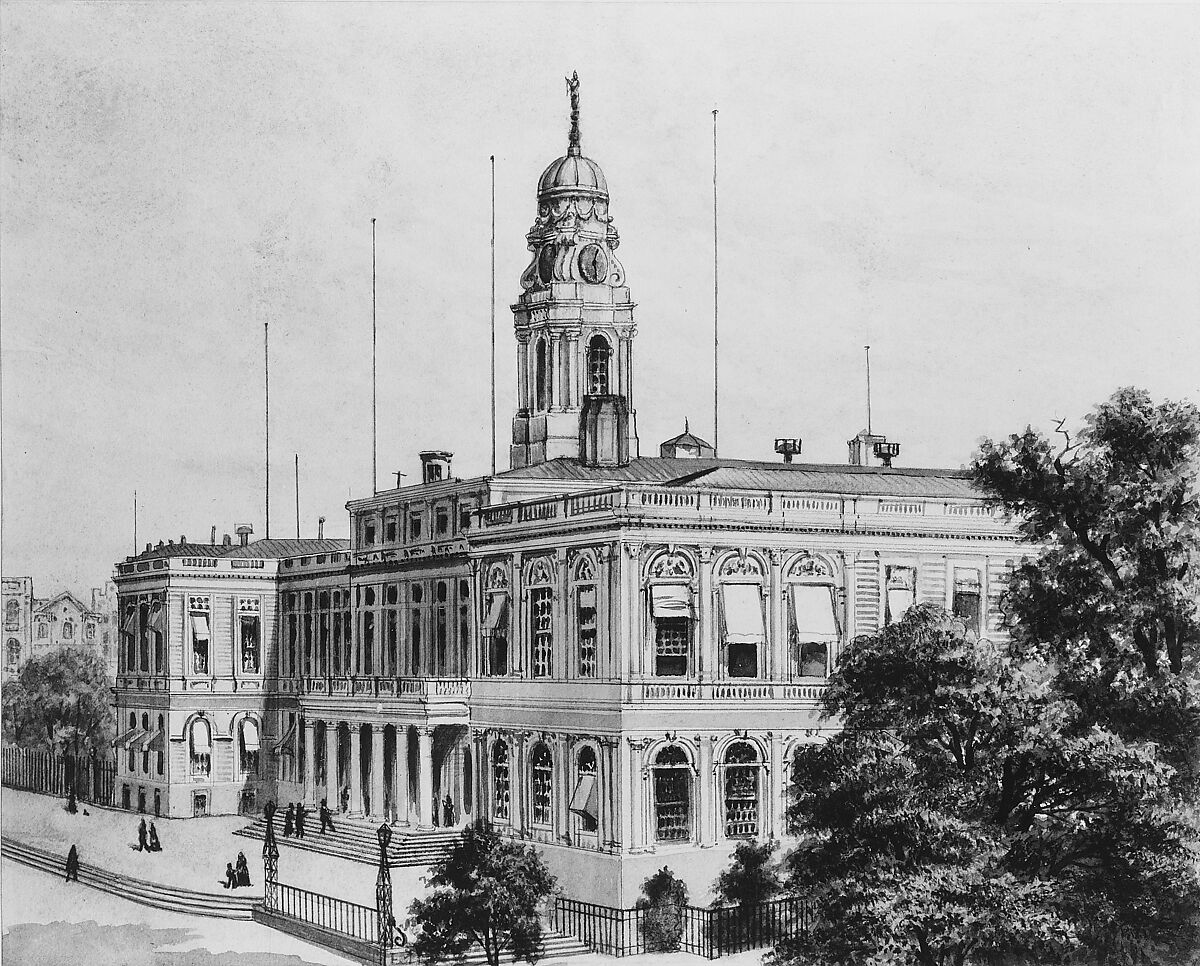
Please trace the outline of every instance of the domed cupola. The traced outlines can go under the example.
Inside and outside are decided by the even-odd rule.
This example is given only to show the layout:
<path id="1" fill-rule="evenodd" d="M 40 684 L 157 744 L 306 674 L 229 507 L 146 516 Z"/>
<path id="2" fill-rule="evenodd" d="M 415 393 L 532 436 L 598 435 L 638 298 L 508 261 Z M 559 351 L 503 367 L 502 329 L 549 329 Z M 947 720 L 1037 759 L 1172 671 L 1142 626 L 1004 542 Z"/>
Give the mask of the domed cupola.
<path id="1" fill-rule="evenodd" d="M 520 279 L 525 291 L 546 287 L 555 282 L 574 282 L 615 286 L 624 285 L 624 271 L 615 255 L 619 242 L 619 235 L 608 212 L 609 198 L 607 182 L 599 164 L 581 154 L 579 119 L 579 80 L 576 72 L 567 82 L 571 106 L 571 122 L 567 154 L 551 163 L 542 174 L 537 189 L 538 215 L 527 235 L 527 244 L 534 257 Z"/>

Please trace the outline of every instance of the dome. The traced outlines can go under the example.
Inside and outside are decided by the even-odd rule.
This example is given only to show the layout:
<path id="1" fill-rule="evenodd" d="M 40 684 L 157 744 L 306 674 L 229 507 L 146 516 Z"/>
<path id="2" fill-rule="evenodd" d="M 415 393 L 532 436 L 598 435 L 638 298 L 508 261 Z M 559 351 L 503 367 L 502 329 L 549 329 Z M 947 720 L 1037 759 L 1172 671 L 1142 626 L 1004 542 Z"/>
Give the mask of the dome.
<path id="1" fill-rule="evenodd" d="M 570 153 L 550 163 L 539 180 L 538 191 L 538 200 L 570 194 L 583 194 L 595 197 L 609 198 L 606 180 L 600 166 L 590 159 L 577 154 Z"/>

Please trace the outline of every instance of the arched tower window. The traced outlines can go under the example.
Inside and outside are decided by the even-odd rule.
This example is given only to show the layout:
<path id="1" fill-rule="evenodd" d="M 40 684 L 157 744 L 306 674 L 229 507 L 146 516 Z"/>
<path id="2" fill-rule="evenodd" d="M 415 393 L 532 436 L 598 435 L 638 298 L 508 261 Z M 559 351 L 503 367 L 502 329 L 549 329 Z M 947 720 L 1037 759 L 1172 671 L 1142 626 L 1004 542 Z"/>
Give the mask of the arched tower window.
<path id="1" fill-rule="evenodd" d="M 569 809 L 580 817 L 582 832 L 595 833 L 598 827 L 598 795 L 596 754 L 592 748 L 584 746 L 577 758 L 577 781 Z"/>
<path id="2" fill-rule="evenodd" d="M 536 396 L 536 407 L 540 412 L 549 409 L 551 386 L 550 369 L 548 357 L 548 348 L 545 339 L 538 339 L 535 358 L 536 370 L 535 376 Z"/>
<path id="3" fill-rule="evenodd" d="M 587 353 L 588 393 L 592 395 L 606 395 L 610 393 L 610 369 L 611 349 L 607 340 L 601 335 L 597 334 L 592 337 L 588 344 Z"/>
<path id="4" fill-rule="evenodd" d="M 196 718 L 191 724 L 189 733 L 190 773 L 194 776 L 207 776 L 211 769 L 211 733 L 207 723 L 204 719 Z"/>
<path id="5" fill-rule="evenodd" d="M 10 638 L 6 644 L 6 653 L 5 651 L 6 667 L 10 670 L 15 670 L 21 659 L 21 647 L 18 640 Z"/>
<path id="6" fill-rule="evenodd" d="M 686 756 L 680 747 L 670 746 L 659 752 L 653 766 L 653 779 L 655 836 L 658 841 L 685 841 L 691 838 L 691 773 Z"/>

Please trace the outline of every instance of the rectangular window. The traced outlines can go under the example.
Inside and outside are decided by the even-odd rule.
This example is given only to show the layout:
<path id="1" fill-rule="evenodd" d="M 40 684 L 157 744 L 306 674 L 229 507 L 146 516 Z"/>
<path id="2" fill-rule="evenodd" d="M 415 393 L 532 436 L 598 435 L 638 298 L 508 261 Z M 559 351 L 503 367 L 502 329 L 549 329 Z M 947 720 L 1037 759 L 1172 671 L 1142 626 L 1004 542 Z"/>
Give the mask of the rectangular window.
<path id="1" fill-rule="evenodd" d="M 409 519 L 409 532 L 410 540 L 417 540 L 421 538 L 422 532 L 422 522 L 420 513 L 412 513 Z"/>
<path id="2" fill-rule="evenodd" d="M 579 651 L 579 676 L 584 677 L 595 677 L 597 670 L 597 625 L 596 588 L 592 586 L 578 588 L 577 594 L 577 620 Z"/>
<path id="3" fill-rule="evenodd" d="M 436 511 L 435 522 L 436 533 L 440 536 L 448 534 L 450 526 L 450 520 L 449 511 L 445 508 L 440 508 Z"/>
<path id="4" fill-rule="evenodd" d="M 954 616 L 963 620 L 969 632 L 977 634 L 981 633 L 980 622 L 982 612 L 981 601 L 981 582 L 979 570 L 955 568 L 952 608 Z"/>
<path id="5" fill-rule="evenodd" d="M 547 677 L 552 674 L 553 638 L 553 592 L 551 588 L 534 588 L 530 595 L 530 612 L 533 670 L 533 677 Z"/>
<path id="6" fill-rule="evenodd" d="M 459 507 L 459 528 L 460 532 L 468 530 L 470 526 L 472 509 L 471 507 Z"/>
<path id="7" fill-rule="evenodd" d="M 657 841 L 687 841 L 690 837 L 690 802 L 689 773 L 684 767 L 653 768 L 654 784 L 655 832 Z"/>
<path id="8" fill-rule="evenodd" d="M 840 638 L 835 587 L 825 584 L 798 584 L 791 585 L 792 672 L 801 676 L 824 677 L 828 674 L 828 656 L 830 649 Z"/>
<path id="9" fill-rule="evenodd" d="M 421 674 L 422 617 L 420 608 L 414 606 L 411 612 L 410 631 L 410 650 L 411 672 L 414 676 Z"/>
<path id="10" fill-rule="evenodd" d="M 375 642 L 375 611 L 368 610 L 363 612 L 363 634 L 362 667 L 363 673 L 367 675 L 373 674 L 373 658 Z"/>
<path id="11" fill-rule="evenodd" d="M 915 568 L 907 566 L 889 566 L 885 568 L 886 586 L 886 624 L 899 623 L 915 602 L 916 572 Z"/>
<path id="12" fill-rule="evenodd" d="M 761 588 L 759 584 L 730 583 L 721 585 L 722 616 L 724 624 L 724 640 L 726 659 L 726 672 L 729 677 L 758 677 L 758 652 L 765 639 Z"/>
<path id="13" fill-rule="evenodd" d="M 690 587 L 684 585 L 656 584 L 651 586 L 651 611 L 655 637 L 654 674 L 660 676 L 684 676 L 688 675 L 692 640 L 691 597 Z"/>
<path id="14" fill-rule="evenodd" d="M 492 594 L 488 600 L 488 606 L 483 625 L 483 633 L 487 641 L 487 662 L 486 673 L 497 677 L 508 674 L 508 597 L 503 594 Z"/>
<path id="15" fill-rule="evenodd" d="M 373 521 L 367 521 L 364 525 L 364 541 L 365 545 L 370 546 L 374 544 L 376 539 L 376 528 Z"/>
<path id="16" fill-rule="evenodd" d="M 139 639 L 139 661 L 137 670 L 145 672 L 150 670 L 150 641 L 151 631 L 149 622 L 150 606 L 148 602 L 142 602 L 139 606 L 140 632 Z"/>
<path id="17" fill-rule="evenodd" d="M 397 657 L 398 627 L 398 614 L 396 610 L 389 608 L 386 612 L 386 667 L 382 669 L 383 673 L 390 675 L 396 675 Z"/>
<path id="18" fill-rule="evenodd" d="M 211 638 L 209 609 L 210 605 L 207 598 L 190 598 L 189 610 L 192 642 L 192 665 L 194 675 L 209 675 Z"/>
<path id="19" fill-rule="evenodd" d="M 397 539 L 397 522 L 395 518 L 388 518 L 386 522 L 386 541 L 389 543 L 395 543 Z"/>
<path id="20" fill-rule="evenodd" d="M 288 615 L 287 622 L 288 632 L 287 669 L 286 673 L 291 676 L 295 676 L 296 668 L 297 643 L 298 635 L 298 619 L 297 615 L 293 613 Z"/>
<path id="21" fill-rule="evenodd" d="M 260 619 L 258 614 L 239 614 L 240 633 L 241 667 L 243 673 L 258 674 L 260 667 L 259 663 L 260 643 Z"/>

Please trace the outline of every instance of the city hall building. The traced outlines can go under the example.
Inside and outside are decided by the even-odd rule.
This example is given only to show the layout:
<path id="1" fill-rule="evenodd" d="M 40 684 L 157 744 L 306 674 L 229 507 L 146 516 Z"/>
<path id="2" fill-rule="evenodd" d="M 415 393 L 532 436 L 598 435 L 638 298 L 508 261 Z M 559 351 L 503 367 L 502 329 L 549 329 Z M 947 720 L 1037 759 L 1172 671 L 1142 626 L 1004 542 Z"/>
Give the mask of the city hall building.
<path id="1" fill-rule="evenodd" d="M 786 790 L 795 749 L 829 733 L 818 709 L 824 682 L 846 641 L 897 620 L 916 602 L 932 601 L 961 616 L 979 635 L 1002 636 L 999 602 L 1007 574 L 1023 550 L 1015 529 L 983 502 L 964 471 L 893 467 L 886 441 L 863 431 L 850 441 L 846 465 L 725 460 L 689 431 L 642 456 L 636 424 L 634 304 L 620 260 L 605 175 L 582 151 L 575 101 L 567 152 L 542 173 L 515 314 L 518 403 L 507 472 L 456 479 L 448 452 L 424 452 L 422 482 L 349 501 L 352 540 L 251 540 L 243 527 L 237 541 L 160 544 L 117 565 L 122 643 L 117 687 L 119 786 L 125 805 L 177 816 L 258 810 L 266 800 L 320 802 L 415 835 L 440 824 L 486 818 L 512 837 L 538 845 L 567 895 L 608 905 L 631 906 L 646 876 L 668 865 L 702 898 L 740 840 L 787 837 Z"/>

